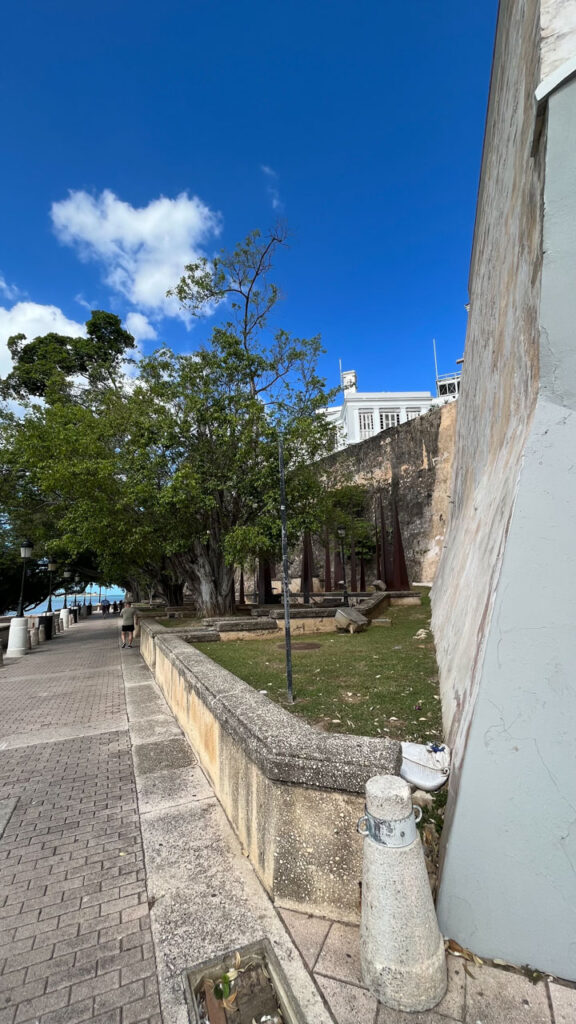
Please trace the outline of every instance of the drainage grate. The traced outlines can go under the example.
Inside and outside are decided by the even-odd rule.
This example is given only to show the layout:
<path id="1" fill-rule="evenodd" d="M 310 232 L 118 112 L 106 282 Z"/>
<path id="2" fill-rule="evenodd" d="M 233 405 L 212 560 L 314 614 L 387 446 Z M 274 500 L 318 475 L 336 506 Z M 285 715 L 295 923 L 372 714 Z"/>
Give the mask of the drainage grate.
<path id="1" fill-rule="evenodd" d="M 306 1024 L 295 998 L 289 986 L 283 970 L 268 940 L 264 939 L 221 955 L 185 971 L 184 978 L 184 988 L 193 1024 Z"/>

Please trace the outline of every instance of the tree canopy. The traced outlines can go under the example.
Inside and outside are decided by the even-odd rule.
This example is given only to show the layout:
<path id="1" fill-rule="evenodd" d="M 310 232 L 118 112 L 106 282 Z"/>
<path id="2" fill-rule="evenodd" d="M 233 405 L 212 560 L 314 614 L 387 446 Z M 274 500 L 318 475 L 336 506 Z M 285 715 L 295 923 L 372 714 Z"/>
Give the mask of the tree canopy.
<path id="1" fill-rule="evenodd" d="M 282 230 L 263 237 L 255 232 L 232 252 L 189 265 L 173 292 L 186 310 L 196 317 L 223 311 L 226 319 L 212 329 L 209 339 L 190 354 L 178 354 L 164 346 L 125 373 L 122 367 L 133 341 L 116 316 L 98 311 L 87 324 L 87 338 L 74 339 L 51 335 L 25 343 L 21 337 L 10 341 L 15 367 L 2 383 L 2 394 L 29 404 L 23 417 L 4 410 L 1 446 L 3 493 L 10 492 L 20 527 L 36 534 L 46 549 L 73 558 L 88 550 L 94 553 L 99 575 L 135 590 L 149 584 L 175 604 L 185 584 L 200 614 L 222 613 L 234 607 L 234 567 L 278 552 L 280 543 L 278 437 L 284 438 L 292 540 L 318 525 L 324 513 L 324 488 L 314 465 L 334 447 L 333 428 L 318 412 L 330 400 L 315 367 L 321 350 L 320 338 L 300 339 L 269 323 L 278 303 L 279 289 L 269 279 L 276 250 L 286 242 Z"/>
<path id="2" fill-rule="evenodd" d="M 114 387 L 128 350 L 134 348 L 134 338 L 121 325 L 120 319 L 113 314 L 97 310 L 86 323 L 86 337 L 73 338 L 52 333 L 28 341 L 23 333 L 8 338 L 8 348 L 15 366 L 0 385 L 0 397 L 23 401 L 38 398 L 57 400 L 71 400 L 75 393 L 97 392 L 104 387 Z"/>

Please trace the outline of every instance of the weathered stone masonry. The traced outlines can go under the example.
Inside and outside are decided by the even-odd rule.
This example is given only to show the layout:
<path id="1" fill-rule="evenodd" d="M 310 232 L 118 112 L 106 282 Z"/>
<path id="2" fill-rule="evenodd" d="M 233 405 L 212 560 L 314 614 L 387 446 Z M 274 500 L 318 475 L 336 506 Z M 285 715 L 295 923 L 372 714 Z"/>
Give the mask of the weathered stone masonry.
<path id="1" fill-rule="evenodd" d="M 411 580 L 431 583 L 434 579 L 443 543 L 448 516 L 455 426 L 458 402 L 453 402 L 352 446 L 325 460 L 333 484 L 353 482 L 364 486 L 375 496 L 381 493 L 385 509 L 389 508 L 392 496 L 397 501 L 405 554 Z"/>
<path id="2" fill-rule="evenodd" d="M 574 524 L 576 520 L 576 287 L 576 4 L 561 0 L 501 0 L 470 273 L 470 310 L 456 439 L 452 516 L 431 601 L 445 724 L 454 752 L 438 903 L 439 920 L 444 933 L 478 952 L 576 980 L 576 807 L 574 797 L 576 770 L 576 632 Z"/>

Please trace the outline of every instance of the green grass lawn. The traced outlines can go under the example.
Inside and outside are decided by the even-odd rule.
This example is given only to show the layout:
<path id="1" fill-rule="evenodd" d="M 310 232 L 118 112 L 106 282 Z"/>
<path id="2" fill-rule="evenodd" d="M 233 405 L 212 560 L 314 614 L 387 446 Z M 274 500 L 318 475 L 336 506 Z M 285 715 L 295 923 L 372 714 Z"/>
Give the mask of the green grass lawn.
<path id="1" fill-rule="evenodd" d="M 392 627 L 371 625 L 364 634 L 318 634 L 293 637 L 293 672 L 295 703 L 289 706 L 286 699 L 284 639 L 247 640 L 193 645 L 219 664 L 233 672 L 256 689 L 265 691 L 271 699 L 320 727 L 329 731 L 424 742 L 442 739 L 441 715 L 434 644 L 429 628 L 430 610 L 427 588 L 422 594 L 423 605 L 391 608 L 383 614 L 392 620 Z M 298 650 L 298 643 L 312 643 L 320 645 L 314 650 Z M 427 631 L 424 638 L 416 638 L 416 634 L 423 629 Z"/>

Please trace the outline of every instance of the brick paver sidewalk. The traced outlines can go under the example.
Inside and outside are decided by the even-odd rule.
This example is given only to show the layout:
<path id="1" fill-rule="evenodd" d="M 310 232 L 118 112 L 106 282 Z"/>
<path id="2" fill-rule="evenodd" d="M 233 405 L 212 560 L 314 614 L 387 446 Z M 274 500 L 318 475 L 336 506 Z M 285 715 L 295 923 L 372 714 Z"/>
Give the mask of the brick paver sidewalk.
<path id="1" fill-rule="evenodd" d="M 142 843 L 127 722 L 118 637 L 118 621 L 93 617 L 15 662 L 6 662 L 0 673 L 0 834 L 0 863 L 0 1024 L 73 1024 L 89 1020 L 102 1024 L 161 1023 L 144 869 Z"/>

